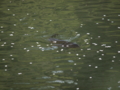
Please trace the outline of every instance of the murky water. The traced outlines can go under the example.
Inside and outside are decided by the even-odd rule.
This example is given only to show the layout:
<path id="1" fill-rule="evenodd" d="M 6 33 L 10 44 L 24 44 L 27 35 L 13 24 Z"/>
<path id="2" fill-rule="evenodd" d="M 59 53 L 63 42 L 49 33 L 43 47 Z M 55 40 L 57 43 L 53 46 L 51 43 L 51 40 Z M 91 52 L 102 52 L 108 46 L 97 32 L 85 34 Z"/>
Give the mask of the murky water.
<path id="1" fill-rule="evenodd" d="M 79 1 L 75 1 L 61 0 L 63 1 L 47 0 L 48 1 L 43 0 L 39 1 L 40 0 L 23 0 L 17 1 L 13 0 L 11 1 L 5 0 L 0 3 L 0 65 L 0 90 L 119 90 L 120 88 L 120 40 L 120 1 L 104 1 L 100 0 L 94 1 L 89 1 L 83 0 Z M 66 48 L 62 47 L 52 46 L 48 39 L 49 39 L 51 35 L 55 34 L 58 33 L 59 35 L 58 39 L 61 39 L 70 42 L 77 43 L 81 48 Z"/>

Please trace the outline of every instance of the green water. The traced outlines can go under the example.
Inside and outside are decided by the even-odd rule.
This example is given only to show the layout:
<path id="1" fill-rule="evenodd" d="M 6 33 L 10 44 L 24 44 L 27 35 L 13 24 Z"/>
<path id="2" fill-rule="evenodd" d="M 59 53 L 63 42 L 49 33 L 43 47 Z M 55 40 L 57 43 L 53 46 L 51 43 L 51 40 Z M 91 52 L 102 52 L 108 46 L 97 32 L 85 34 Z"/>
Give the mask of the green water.
<path id="1" fill-rule="evenodd" d="M 115 1 L 109 0 L 106 1 L 102 0 L 91 0 L 93 1 L 85 0 L 25 0 L 5 0 L 0 2 L 0 90 L 120 90 L 120 29 L 120 4 L 119 0 L 113 0 Z M 48 41 L 49 37 L 57 32 L 60 36 L 58 38 L 76 43 L 81 46 L 79 48 L 60 48 L 52 47 Z"/>

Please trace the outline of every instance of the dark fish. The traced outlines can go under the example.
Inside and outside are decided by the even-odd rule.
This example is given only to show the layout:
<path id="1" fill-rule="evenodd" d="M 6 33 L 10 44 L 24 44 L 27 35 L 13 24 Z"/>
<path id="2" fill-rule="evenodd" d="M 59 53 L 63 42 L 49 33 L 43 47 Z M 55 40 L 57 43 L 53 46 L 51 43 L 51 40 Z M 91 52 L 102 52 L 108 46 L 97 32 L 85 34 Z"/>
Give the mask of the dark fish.
<path id="1" fill-rule="evenodd" d="M 49 40 L 52 44 L 54 46 L 63 47 L 74 48 L 78 48 L 80 46 L 78 44 L 71 42 L 66 41 L 64 40 L 56 39 L 56 36 L 58 36 L 58 34 L 56 34 L 52 35 L 49 39 Z"/>

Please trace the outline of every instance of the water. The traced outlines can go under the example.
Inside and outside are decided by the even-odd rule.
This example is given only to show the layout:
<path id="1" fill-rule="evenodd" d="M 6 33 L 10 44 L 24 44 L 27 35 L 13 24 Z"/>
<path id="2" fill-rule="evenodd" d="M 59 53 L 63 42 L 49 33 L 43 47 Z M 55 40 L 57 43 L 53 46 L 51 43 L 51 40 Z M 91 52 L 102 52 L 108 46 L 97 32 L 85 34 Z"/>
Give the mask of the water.
<path id="1" fill-rule="evenodd" d="M 56 1 L 52 0 L 48 1 L 42 0 L 41 1 L 37 0 L 33 1 L 29 0 L 30 1 L 22 0 L 18 1 L 12 0 L 13 1 L 3 0 L 0 5 L 0 66 L 0 90 L 120 90 L 120 72 L 119 68 L 120 58 L 120 24 L 119 26 L 120 20 L 120 1 L 104 1 L 100 0 L 94 1 L 87 1 L 83 0 L 79 1 Z M 55 34 L 57 32 L 60 36 L 57 38 L 64 40 L 76 43 L 81 46 L 79 48 L 62 48 L 51 46 L 48 40 L 51 35 Z"/>

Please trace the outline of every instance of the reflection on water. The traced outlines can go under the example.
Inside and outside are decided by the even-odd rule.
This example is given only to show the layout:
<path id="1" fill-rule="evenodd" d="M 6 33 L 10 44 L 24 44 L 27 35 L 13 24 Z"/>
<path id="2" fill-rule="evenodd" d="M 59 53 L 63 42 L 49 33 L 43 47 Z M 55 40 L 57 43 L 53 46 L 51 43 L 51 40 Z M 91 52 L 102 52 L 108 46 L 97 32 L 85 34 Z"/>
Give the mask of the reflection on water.
<path id="1" fill-rule="evenodd" d="M 63 83 L 74 84 L 72 83 L 76 84 L 77 84 L 77 83 L 71 80 L 67 80 L 63 81 L 61 80 L 56 80 L 54 81 L 48 81 L 48 83 Z"/>
<path id="2" fill-rule="evenodd" d="M 0 54 L 0 71 L 1 75 L 0 82 L 0 90 L 120 90 L 120 82 L 119 78 L 120 74 L 119 66 L 120 60 L 120 42 L 119 44 L 120 36 L 120 27 L 119 23 L 120 19 L 119 7 L 120 9 L 119 1 L 87 1 L 69 1 L 71 2 L 63 1 L 52 1 L 54 0 L 46 1 L 41 1 L 37 0 L 37 1 L 30 0 L 10 1 L 5 0 L 1 1 L 0 8 Z M 61 36 L 57 38 L 68 42 L 72 42 L 80 45 L 80 48 L 65 48 L 52 45 L 49 41 L 50 36 L 57 33 Z"/>

